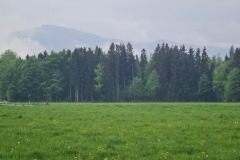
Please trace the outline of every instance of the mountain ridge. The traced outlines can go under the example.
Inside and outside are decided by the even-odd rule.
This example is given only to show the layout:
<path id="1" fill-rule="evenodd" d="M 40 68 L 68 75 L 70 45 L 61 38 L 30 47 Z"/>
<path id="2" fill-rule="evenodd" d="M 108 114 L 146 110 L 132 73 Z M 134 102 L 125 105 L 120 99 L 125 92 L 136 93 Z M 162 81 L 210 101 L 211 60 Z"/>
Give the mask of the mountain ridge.
<path id="1" fill-rule="evenodd" d="M 53 50 L 58 51 L 64 49 L 69 49 L 73 50 L 75 48 L 81 46 L 95 48 L 97 45 L 107 51 L 111 43 L 125 43 L 130 42 L 133 46 L 136 53 L 140 52 L 144 47 L 148 52 L 152 53 L 158 44 L 167 43 L 171 46 L 177 45 L 180 46 L 184 43 L 180 43 L 167 40 L 161 39 L 154 41 L 147 42 L 135 41 L 127 41 L 114 38 L 107 38 L 93 34 L 66 27 L 63 27 L 55 25 L 42 25 L 42 26 L 29 29 L 15 32 L 11 35 L 16 38 L 23 39 L 30 38 L 31 40 L 39 42 L 45 49 L 49 51 Z M 184 44 L 187 49 L 188 48 L 192 47 L 195 51 L 198 48 L 203 49 L 203 47 L 206 47 L 207 51 L 210 56 L 216 55 L 220 55 L 220 57 L 224 57 L 228 53 L 228 49 L 226 48 L 217 47 L 208 45 L 204 46 L 192 44 Z"/>

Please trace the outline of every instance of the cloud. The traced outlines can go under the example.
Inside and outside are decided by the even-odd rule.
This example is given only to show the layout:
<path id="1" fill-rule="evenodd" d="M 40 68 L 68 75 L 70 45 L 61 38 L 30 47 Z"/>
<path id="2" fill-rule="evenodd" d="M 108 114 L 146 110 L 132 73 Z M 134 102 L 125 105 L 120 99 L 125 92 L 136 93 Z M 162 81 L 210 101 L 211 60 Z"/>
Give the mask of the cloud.
<path id="1" fill-rule="evenodd" d="M 20 39 L 9 36 L 7 37 L 5 37 L 4 40 L 2 38 L 0 41 L 3 47 L 0 48 L 0 54 L 4 52 L 6 50 L 10 49 L 17 53 L 19 57 L 25 58 L 27 54 L 30 55 L 38 54 L 40 52 L 45 50 L 45 47 L 40 44 L 39 43 L 28 38 L 24 39 Z"/>
<path id="2" fill-rule="evenodd" d="M 208 42 L 209 41 L 207 37 L 202 34 L 197 33 L 199 32 L 190 31 L 183 34 L 180 34 L 173 39 L 176 39 L 177 42 L 181 43 L 185 44 L 183 43 L 191 44 L 206 45 Z"/>

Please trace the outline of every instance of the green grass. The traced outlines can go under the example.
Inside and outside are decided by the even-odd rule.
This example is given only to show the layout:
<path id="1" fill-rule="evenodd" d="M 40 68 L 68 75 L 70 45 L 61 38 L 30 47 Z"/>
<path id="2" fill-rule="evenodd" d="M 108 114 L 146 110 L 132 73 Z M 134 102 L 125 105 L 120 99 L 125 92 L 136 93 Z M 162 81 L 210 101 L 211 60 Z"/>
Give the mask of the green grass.
<path id="1" fill-rule="evenodd" d="M 52 104 L 45 106 L 38 105 L 32 106 L 0 106 L 0 159 L 60 159 L 65 160 L 84 159 L 100 159 L 98 160 L 123 159 L 136 160 L 143 159 L 149 160 L 160 159 L 169 159 L 174 160 L 185 159 L 240 160 L 240 104 L 234 103 L 229 104 L 225 103 L 131 103 L 88 104 L 74 103 L 68 103 Z"/>

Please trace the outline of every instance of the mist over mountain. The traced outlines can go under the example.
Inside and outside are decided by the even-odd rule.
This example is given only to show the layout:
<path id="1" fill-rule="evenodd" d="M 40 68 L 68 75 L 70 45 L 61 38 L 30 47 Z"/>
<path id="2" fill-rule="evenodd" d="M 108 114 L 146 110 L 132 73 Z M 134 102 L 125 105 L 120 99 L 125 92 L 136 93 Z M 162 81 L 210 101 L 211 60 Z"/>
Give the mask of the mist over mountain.
<path id="1" fill-rule="evenodd" d="M 76 47 L 82 46 L 89 47 L 103 46 L 105 44 L 113 42 L 117 42 L 119 40 L 114 39 L 110 39 L 101 37 L 96 35 L 83 32 L 69 28 L 61 27 L 53 25 L 43 25 L 43 26 L 27 30 L 20 31 L 13 33 L 13 37 L 14 36 L 21 39 L 30 38 L 31 40 L 39 42 L 42 46 L 46 47 L 46 50 L 54 50 L 56 51 L 64 49 L 73 49 Z"/>
<path id="2" fill-rule="evenodd" d="M 73 29 L 54 25 L 43 25 L 43 26 L 21 31 L 15 32 L 11 35 L 14 37 L 20 39 L 29 39 L 40 44 L 48 51 L 52 50 L 57 51 L 64 49 L 69 49 L 73 50 L 76 47 L 91 47 L 93 50 L 97 46 L 101 47 L 105 51 L 107 51 L 111 43 L 113 42 L 117 44 L 122 43 L 126 44 L 129 41 L 123 40 L 112 38 L 107 38 L 99 36 L 94 34 L 88 33 Z M 130 41 L 132 43 L 135 53 L 138 54 L 144 47 L 148 52 L 153 53 L 155 48 L 156 48 L 157 44 L 168 43 L 170 47 L 174 45 L 178 45 L 179 46 L 183 45 L 182 43 L 174 42 L 167 40 L 161 39 L 161 40 L 149 42 L 134 41 Z M 224 48 L 212 46 L 205 46 L 207 48 L 207 52 L 209 56 L 218 55 L 223 57 L 228 54 L 229 48 Z M 196 44 L 184 44 L 186 48 L 192 47 L 195 51 L 198 47 L 202 50 L 204 46 L 201 46 Z M 38 54 L 37 52 L 33 54 Z"/>

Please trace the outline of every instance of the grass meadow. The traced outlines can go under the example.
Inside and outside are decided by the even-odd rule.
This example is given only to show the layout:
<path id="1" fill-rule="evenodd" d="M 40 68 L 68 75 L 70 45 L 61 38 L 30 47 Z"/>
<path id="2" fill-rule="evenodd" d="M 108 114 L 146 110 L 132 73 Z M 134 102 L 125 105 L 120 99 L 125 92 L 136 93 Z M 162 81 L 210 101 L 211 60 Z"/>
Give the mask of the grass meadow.
<path id="1" fill-rule="evenodd" d="M 141 159 L 152 160 L 159 159 L 178 160 L 199 159 L 222 160 L 240 160 L 240 104 L 236 103 L 131 103 L 51 103 L 47 105 L 22 106 L 0 105 L 0 159 L 37 159 L 78 160 L 76 159 L 87 160 L 127 160 Z"/>

